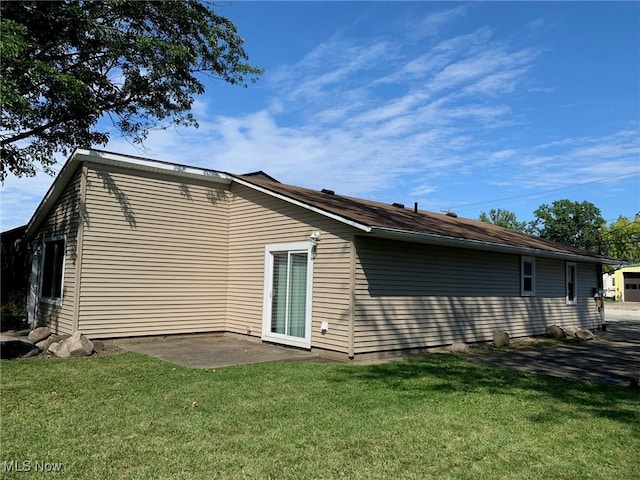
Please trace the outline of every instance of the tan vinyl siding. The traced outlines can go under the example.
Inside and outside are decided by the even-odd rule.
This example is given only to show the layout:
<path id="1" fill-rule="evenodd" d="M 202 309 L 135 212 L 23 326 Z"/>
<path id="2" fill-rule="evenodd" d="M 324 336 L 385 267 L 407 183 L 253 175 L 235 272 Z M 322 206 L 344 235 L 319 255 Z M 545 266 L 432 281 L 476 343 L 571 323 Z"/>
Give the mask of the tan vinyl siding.
<path id="1" fill-rule="evenodd" d="M 84 248 L 80 302 L 80 330 L 93 338 L 200 332 L 223 331 L 226 296 L 226 269 L 228 206 L 226 187 L 156 174 L 126 171 L 111 167 L 89 165 L 87 185 L 87 220 L 83 238 Z"/>
<path id="2" fill-rule="evenodd" d="M 37 312 L 37 325 L 48 325 L 53 331 L 59 334 L 69 334 L 73 332 L 74 322 L 74 304 L 76 289 L 76 268 L 78 257 L 76 249 L 80 215 L 81 204 L 79 200 L 80 196 L 81 170 L 79 169 L 67 186 L 39 229 L 36 238 L 36 245 L 42 246 L 42 242 L 44 238 L 60 236 L 65 236 L 65 256 L 63 266 L 62 304 L 58 305 L 43 302 L 39 302 Z"/>
<path id="3" fill-rule="evenodd" d="M 595 281 L 595 266 L 578 265 L 578 305 L 565 305 L 564 261 L 536 258 L 536 297 L 520 297 L 520 256 L 362 238 L 358 236 L 357 247 L 355 321 L 355 353 L 445 345 L 457 341 L 474 342 L 491 340 L 495 329 L 508 331 L 512 337 L 543 333 L 548 324 L 579 325 L 592 328 L 598 324 L 599 317 L 587 292 Z"/>
<path id="4" fill-rule="evenodd" d="M 233 197 L 230 215 L 230 230 L 228 283 L 227 331 L 244 334 L 250 326 L 252 335 L 261 336 L 262 326 L 264 279 L 265 246 L 269 244 L 308 241 L 311 233 L 316 230 L 321 232 L 314 267 L 312 315 L 312 347 L 328 349 L 346 353 L 348 349 L 350 294 L 349 258 L 349 239 L 352 233 L 351 228 L 312 212 L 234 183 L 232 190 Z M 329 321 L 329 331 L 323 336 L 320 331 L 321 321 Z"/>

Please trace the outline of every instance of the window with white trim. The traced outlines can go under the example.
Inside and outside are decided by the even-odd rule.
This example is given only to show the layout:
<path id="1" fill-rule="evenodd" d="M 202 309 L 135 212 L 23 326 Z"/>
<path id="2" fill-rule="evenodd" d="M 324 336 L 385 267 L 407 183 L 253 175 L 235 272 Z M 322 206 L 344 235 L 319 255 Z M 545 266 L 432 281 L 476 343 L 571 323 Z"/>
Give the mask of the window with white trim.
<path id="1" fill-rule="evenodd" d="M 43 246 L 40 289 L 40 300 L 49 303 L 53 303 L 60 304 L 62 297 L 62 289 L 64 265 L 65 247 L 66 242 L 64 237 L 53 237 L 43 239 Z"/>
<path id="2" fill-rule="evenodd" d="M 535 257 L 521 257 L 521 296 L 535 296 Z"/>
<path id="3" fill-rule="evenodd" d="M 577 304 L 577 270 L 576 263 L 570 262 L 566 262 L 566 303 L 569 305 L 573 305 Z"/>

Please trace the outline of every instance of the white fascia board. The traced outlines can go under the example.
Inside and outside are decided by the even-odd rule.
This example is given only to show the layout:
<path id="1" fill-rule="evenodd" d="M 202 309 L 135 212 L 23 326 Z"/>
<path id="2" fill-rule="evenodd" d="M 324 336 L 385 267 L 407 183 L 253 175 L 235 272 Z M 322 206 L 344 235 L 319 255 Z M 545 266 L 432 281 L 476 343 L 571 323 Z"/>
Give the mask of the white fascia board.
<path id="1" fill-rule="evenodd" d="M 236 177 L 233 177 L 233 181 L 240 184 L 265 194 L 314 212 L 342 223 L 349 225 L 367 233 L 371 231 L 371 227 L 321 209 L 270 190 L 259 186 Z"/>
<path id="2" fill-rule="evenodd" d="M 107 165 L 120 166 L 130 169 L 145 171 L 150 171 L 184 177 L 197 178 L 209 180 L 215 183 L 231 184 L 232 177 L 222 172 L 196 167 L 143 158 L 96 150 L 77 149 L 74 153 L 74 157 L 78 157 L 79 160 L 94 163 Z"/>
<path id="3" fill-rule="evenodd" d="M 553 258 L 570 261 L 576 261 L 584 263 L 609 264 L 616 264 L 617 262 L 612 259 L 591 257 L 574 254 L 548 251 L 548 250 L 525 247 L 512 246 L 478 240 L 464 239 L 432 234 L 427 234 L 381 227 L 372 227 L 371 232 L 372 236 L 389 239 L 402 240 L 437 245 L 496 252 L 547 258 Z"/>
<path id="4" fill-rule="evenodd" d="M 37 228 L 48 213 L 49 208 L 59 197 L 73 175 L 79 164 L 75 159 L 75 151 L 65 163 L 61 169 L 47 192 L 39 204 L 27 225 L 25 232 L 25 237 L 29 237 L 33 230 Z"/>

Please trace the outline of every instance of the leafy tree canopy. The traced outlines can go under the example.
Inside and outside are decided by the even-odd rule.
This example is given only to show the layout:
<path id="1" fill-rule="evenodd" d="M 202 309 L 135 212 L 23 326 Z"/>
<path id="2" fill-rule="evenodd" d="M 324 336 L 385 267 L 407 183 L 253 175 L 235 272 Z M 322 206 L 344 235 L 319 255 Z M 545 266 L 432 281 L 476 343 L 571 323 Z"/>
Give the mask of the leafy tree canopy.
<path id="1" fill-rule="evenodd" d="M 602 237 L 604 251 L 608 256 L 626 261 L 630 263 L 640 263 L 640 213 L 636 213 L 634 220 L 621 216 L 614 222 L 604 229 Z"/>
<path id="2" fill-rule="evenodd" d="M 499 209 L 491 209 L 488 216 L 485 212 L 481 212 L 479 219 L 484 222 L 493 224 L 520 232 L 527 233 L 528 231 L 528 226 L 527 222 L 521 222 L 517 220 L 515 213 L 507 210 Z"/>
<path id="3" fill-rule="evenodd" d="M 557 242 L 583 249 L 597 252 L 601 246 L 601 235 L 605 222 L 600 210 L 593 204 L 587 201 L 575 202 L 566 199 L 554 201 L 551 205 L 542 204 L 534 213 L 535 219 L 531 224 L 532 233 Z"/>
<path id="4" fill-rule="evenodd" d="M 2 101 L 0 144 L 2 163 L 1 181 L 11 172 L 18 176 L 35 174 L 35 164 L 40 163 L 45 169 L 52 164 L 55 151 L 66 155 L 76 146 L 89 147 L 96 144 L 105 145 L 109 138 L 108 131 L 95 131 L 98 120 L 106 114 L 120 132 L 135 143 L 142 143 L 150 128 L 171 123 L 197 127 L 197 122 L 190 110 L 195 96 L 204 92 L 203 78 L 207 76 L 245 87 L 263 72 L 245 62 L 248 58 L 234 24 L 197 0 L 163 1 L 133 1 L 123 0 L 89 1 L 66 0 L 55 2 L 25 1 L 19 2 L 1 1 L 0 48 L 0 97 Z"/>

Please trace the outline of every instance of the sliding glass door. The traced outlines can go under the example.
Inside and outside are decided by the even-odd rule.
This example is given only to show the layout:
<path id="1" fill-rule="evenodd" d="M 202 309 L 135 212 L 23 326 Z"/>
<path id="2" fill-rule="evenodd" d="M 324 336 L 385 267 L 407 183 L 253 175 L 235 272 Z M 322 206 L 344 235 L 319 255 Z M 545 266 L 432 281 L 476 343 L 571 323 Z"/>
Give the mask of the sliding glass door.
<path id="1" fill-rule="evenodd" d="M 265 266 L 265 304 L 263 338 L 277 342 L 306 347 L 310 346 L 310 273 L 310 262 L 307 244 L 296 244 L 273 245 L 267 247 Z M 304 251 L 299 247 L 305 247 Z"/>

